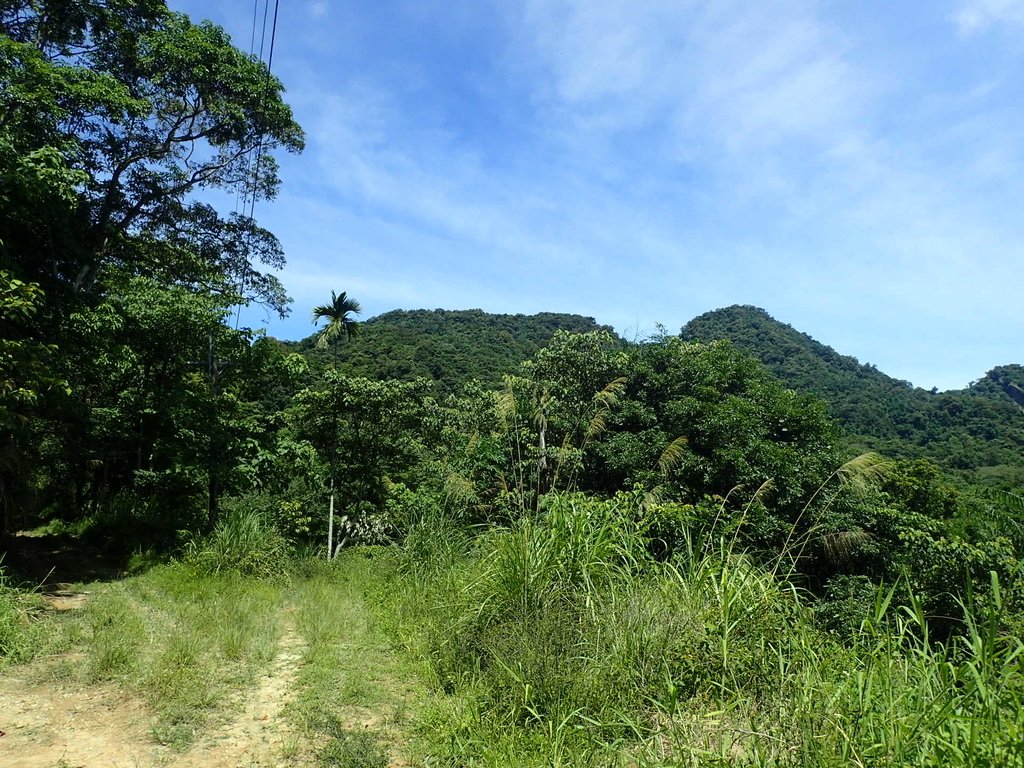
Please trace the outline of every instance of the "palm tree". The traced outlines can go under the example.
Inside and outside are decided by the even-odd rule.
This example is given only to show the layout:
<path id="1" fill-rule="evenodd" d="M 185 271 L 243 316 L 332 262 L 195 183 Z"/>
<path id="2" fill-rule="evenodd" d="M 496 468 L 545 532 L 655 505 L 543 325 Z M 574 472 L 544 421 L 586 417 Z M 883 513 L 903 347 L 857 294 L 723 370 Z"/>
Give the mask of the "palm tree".
<path id="1" fill-rule="evenodd" d="M 361 307 L 358 301 L 349 297 L 344 291 L 337 295 L 332 289 L 331 303 L 314 307 L 312 314 L 312 320 L 315 325 L 321 320 L 327 320 L 327 324 L 317 333 L 317 345 L 322 348 L 329 344 L 333 347 L 334 368 L 337 373 L 338 361 L 338 343 L 343 337 L 347 340 L 357 334 L 359 325 L 353 316 L 361 313 Z M 331 559 L 333 555 L 333 525 L 335 494 L 334 496 L 337 456 L 337 430 L 338 420 L 337 403 L 334 403 L 332 445 L 327 559 Z"/>
<path id="2" fill-rule="evenodd" d="M 335 368 L 337 368 L 337 353 L 338 343 L 342 338 L 349 339 L 358 333 L 359 325 L 353 316 L 361 313 L 361 306 L 357 300 L 348 297 L 347 292 L 336 293 L 332 291 L 331 303 L 315 307 L 312 312 L 312 320 L 314 324 L 318 324 L 320 320 L 327 320 L 327 324 L 317 333 L 317 346 L 326 347 L 329 343 L 333 348 Z"/>

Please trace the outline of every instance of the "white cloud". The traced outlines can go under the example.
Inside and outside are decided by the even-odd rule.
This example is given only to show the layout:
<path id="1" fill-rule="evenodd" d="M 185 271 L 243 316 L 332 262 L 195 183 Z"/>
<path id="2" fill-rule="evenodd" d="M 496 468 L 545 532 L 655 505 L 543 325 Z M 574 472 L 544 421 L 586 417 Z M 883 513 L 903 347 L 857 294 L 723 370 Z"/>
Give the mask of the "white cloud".
<path id="1" fill-rule="evenodd" d="M 697 145 L 737 151 L 774 146 L 789 141 L 810 141 L 828 146 L 856 127 L 856 116 L 873 84 L 872 73 L 858 69 L 847 60 L 842 33 L 816 16 L 816 5 L 795 1 L 763 5 L 735 2 L 705 4 L 653 1 L 642 2 L 575 0 L 528 0 L 518 40 L 521 50 L 517 59 L 527 71 L 539 61 L 537 101 L 545 119 L 562 122 L 567 143 L 579 147 L 581 137 L 602 148 L 615 134 L 656 128 L 669 130 L 662 137 L 678 148 Z"/>
<path id="2" fill-rule="evenodd" d="M 1001 23 L 1020 24 L 1024 23 L 1024 0 L 967 0 L 962 2 L 953 15 L 953 19 L 961 33 L 967 35 L 982 31 L 994 24 Z"/>
<path id="3" fill-rule="evenodd" d="M 314 0 L 308 4 L 308 13 L 311 18 L 316 19 L 322 19 L 326 17 L 328 13 L 329 7 L 327 0 Z"/>

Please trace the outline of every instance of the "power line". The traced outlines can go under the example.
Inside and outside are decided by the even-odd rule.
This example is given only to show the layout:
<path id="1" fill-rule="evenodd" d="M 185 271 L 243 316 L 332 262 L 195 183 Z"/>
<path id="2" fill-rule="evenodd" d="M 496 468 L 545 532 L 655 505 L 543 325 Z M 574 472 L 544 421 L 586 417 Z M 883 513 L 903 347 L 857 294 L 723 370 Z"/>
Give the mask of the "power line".
<path id="1" fill-rule="evenodd" d="M 250 44 L 248 52 L 250 59 L 255 58 L 255 37 L 257 25 L 259 5 L 260 0 L 254 0 L 253 5 Z M 236 197 L 234 214 L 238 215 L 240 206 L 244 214 L 246 204 L 243 198 L 243 190 L 247 199 L 248 191 L 244 184 L 240 184 L 236 186 Z M 245 177 L 248 177 L 251 161 L 249 155 L 245 156 Z"/>
<path id="2" fill-rule="evenodd" d="M 266 67 L 266 81 L 263 96 L 263 105 L 265 108 L 269 93 L 271 84 L 273 59 L 279 6 L 279 0 L 275 0 L 275 6 L 271 31 L 270 45 Z M 253 175 L 253 183 L 249 217 L 252 219 L 257 195 L 260 165 L 262 160 L 264 135 L 261 133 L 257 146 L 255 171 Z M 263 37 L 265 37 L 266 20 L 269 0 L 267 0 L 264 13 L 264 20 Z M 260 57 L 262 62 L 262 41 L 261 43 Z"/>
<path id="3" fill-rule="evenodd" d="M 266 76 L 265 85 L 262 96 L 262 108 L 266 108 L 270 93 L 272 76 L 272 69 L 280 0 L 275 0 L 271 29 L 270 44 L 266 64 Z M 260 169 L 264 147 L 265 132 L 261 132 L 257 142 L 255 166 L 252 176 L 248 218 L 252 221 L 254 217 L 254 211 L 258 194 Z M 259 56 L 259 61 L 263 61 L 264 44 L 266 40 L 266 28 L 269 11 L 269 0 L 265 0 L 264 7 Z M 241 310 L 244 303 L 244 292 L 245 272 L 243 268 L 240 278 L 239 293 L 242 300 L 236 313 L 235 324 L 235 331 L 239 328 Z M 254 48 L 255 31 L 259 0 L 255 0 L 254 5 L 252 38 L 250 47 Z M 245 215 L 245 198 L 243 198 L 241 214 Z M 236 214 L 237 212 L 237 195 L 236 197 Z"/>

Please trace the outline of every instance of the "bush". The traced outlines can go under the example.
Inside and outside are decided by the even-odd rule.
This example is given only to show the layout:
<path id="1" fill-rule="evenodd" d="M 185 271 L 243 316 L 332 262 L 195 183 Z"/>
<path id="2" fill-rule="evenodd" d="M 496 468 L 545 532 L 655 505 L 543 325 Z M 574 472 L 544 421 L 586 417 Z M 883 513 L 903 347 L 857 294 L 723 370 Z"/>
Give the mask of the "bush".
<path id="1" fill-rule="evenodd" d="M 22 594 L 8 583 L 0 557 L 0 666 L 6 661 L 19 662 L 30 658 L 36 644 L 31 622 L 22 600 Z"/>
<path id="2" fill-rule="evenodd" d="M 278 529 L 259 512 L 242 505 L 228 510 L 209 537 L 189 543 L 186 552 L 186 561 L 199 573 L 214 574 L 230 571 L 257 577 L 271 577 L 285 572 L 291 552 L 288 542 Z"/>
<path id="3" fill-rule="evenodd" d="M 929 603 L 909 577 L 886 589 L 862 576 L 838 576 L 829 583 L 827 600 L 811 611 L 803 593 L 751 558 L 733 552 L 729 536 L 697 548 L 695 534 L 686 532 L 687 508 L 649 509 L 633 494 L 606 501 L 576 496 L 549 497 L 546 509 L 505 529 L 487 531 L 459 555 L 442 546 L 447 529 L 427 530 L 430 520 L 422 519 L 407 540 L 404 603 L 387 613 L 416 622 L 423 650 L 441 689 L 456 696 L 449 722 L 439 720 L 435 744 L 443 764 L 844 766 L 849 765 L 1024 765 L 1024 677 L 1020 672 L 1024 640 L 1003 628 L 1016 615 L 1014 587 L 1005 587 L 994 569 L 985 588 L 968 589 L 968 601 L 954 601 L 964 624 L 956 637 L 941 643 L 930 631 Z M 646 548 L 645 533 L 678 531 L 680 547 L 668 562 L 659 562 Z M 421 559 L 440 558 L 433 568 Z"/>

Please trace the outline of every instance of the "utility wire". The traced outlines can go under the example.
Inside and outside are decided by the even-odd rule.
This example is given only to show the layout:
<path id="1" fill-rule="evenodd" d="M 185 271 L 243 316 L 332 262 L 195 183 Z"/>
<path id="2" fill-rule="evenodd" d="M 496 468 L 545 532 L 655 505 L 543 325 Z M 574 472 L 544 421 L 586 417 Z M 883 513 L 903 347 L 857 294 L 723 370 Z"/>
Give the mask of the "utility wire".
<path id="1" fill-rule="evenodd" d="M 279 5 L 279 0 L 275 0 L 275 6 L 271 30 L 270 45 L 267 62 L 267 75 L 263 97 L 265 106 L 269 95 L 276 33 Z M 261 134 L 257 145 L 255 173 L 253 175 L 253 184 L 249 218 L 252 218 L 256 201 L 258 180 L 263 151 L 263 135 Z M 264 39 L 266 24 L 266 12 L 269 4 L 268 0 L 264 16 Z M 262 42 L 260 56 L 262 61 Z"/>
<path id="2" fill-rule="evenodd" d="M 255 39 L 258 17 L 258 8 L 260 0 L 254 0 L 253 4 L 251 34 L 250 39 L 250 45 L 248 53 L 251 60 L 255 56 Z M 236 187 L 236 197 L 234 214 L 238 215 L 240 207 L 244 214 L 246 204 L 243 200 L 243 190 L 245 193 L 246 200 L 248 196 L 248 191 L 245 184 L 239 183 Z M 245 156 L 245 176 L 248 177 L 250 167 L 251 163 L 249 155 Z"/>
<path id="3" fill-rule="evenodd" d="M 276 33 L 280 0 L 275 0 L 271 29 L 270 44 L 266 64 L 266 79 L 263 94 L 263 105 L 265 109 L 268 100 L 271 86 L 273 57 L 276 40 Z M 264 148 L 264 133 L 261 133 L 257 142 L 255 167 L 252 177 L 248 219 L 254 220 L 254 211 L 258 193 L 260 167 Z M 266 28 L 269 11 L 269 0 L 265 0 L 259 57 L 259 61 L 263 61 L 264 44 L 266 40 Z M 235 331 L 239 328 L 241 310 L 244 303 L 244 290 L 245 274 L 244 267 L 240 279 L 239 292 L 243 299 L 238 308 L 235 320 Z M 255 0 L 254 7 L 252 44 L 254 48 L 255 27 L 259 0 Z M 245 216 L 245 203 L 243 197 L 242 212 Z"/>

